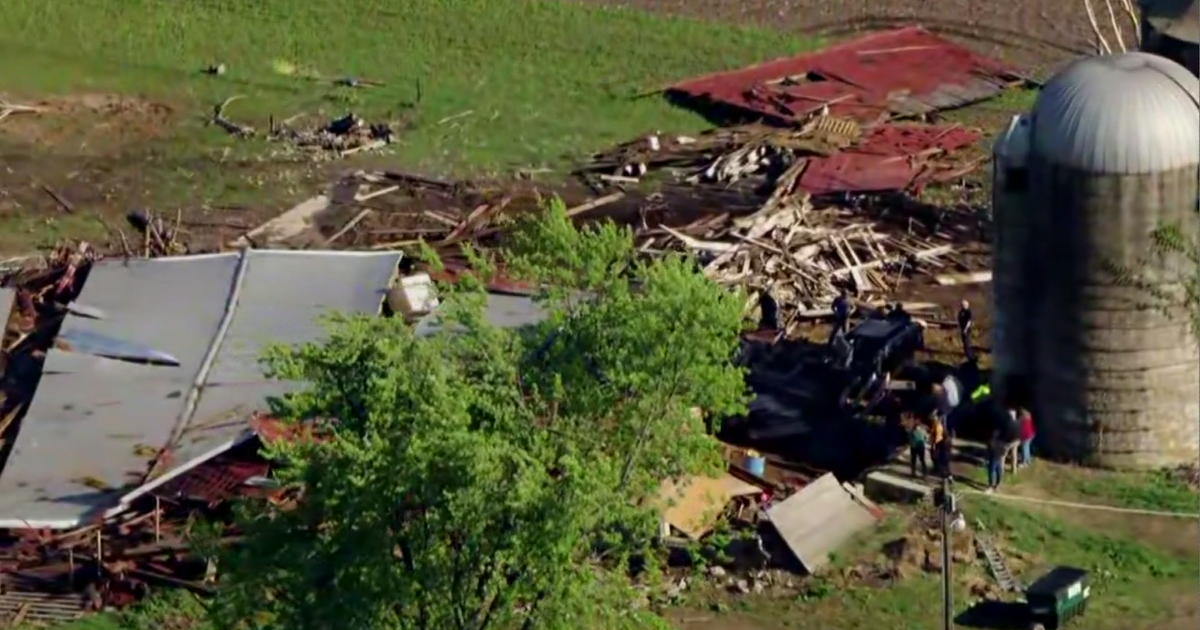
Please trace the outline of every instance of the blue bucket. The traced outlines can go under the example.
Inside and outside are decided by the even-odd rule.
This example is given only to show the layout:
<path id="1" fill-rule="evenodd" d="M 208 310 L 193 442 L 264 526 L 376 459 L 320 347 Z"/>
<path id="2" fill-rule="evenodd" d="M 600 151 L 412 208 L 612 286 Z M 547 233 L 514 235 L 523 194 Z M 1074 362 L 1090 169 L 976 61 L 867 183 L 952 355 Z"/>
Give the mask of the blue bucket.
<path id="1" fill-rule="evenodd" d="M 752 451 L 748 451 L 745 456 L 744 465 L 749 472 L 759 477 L 765 477 L 766 462 L 765 458 L 756 452 Z"/>

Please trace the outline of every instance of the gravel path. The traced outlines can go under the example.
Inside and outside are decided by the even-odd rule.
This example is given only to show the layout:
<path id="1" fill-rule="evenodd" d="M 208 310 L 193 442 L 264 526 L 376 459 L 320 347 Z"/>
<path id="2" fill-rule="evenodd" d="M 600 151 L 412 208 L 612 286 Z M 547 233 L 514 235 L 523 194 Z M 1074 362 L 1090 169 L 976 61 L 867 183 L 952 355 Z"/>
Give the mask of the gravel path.
<path id="1" fill-rule="evenodd" d="M 1081 0 L 868 0 L 569 0 L 631 8 L 713 21 L 778 28 L 805 34 L 841 37 L 864 31 L 918 23 L 934 31 L 970 45 L 980 52 L 1000 57 L 1037 74 L 1042 74 L 1059 63 L 1089 50 L 1092 37 Z"/>

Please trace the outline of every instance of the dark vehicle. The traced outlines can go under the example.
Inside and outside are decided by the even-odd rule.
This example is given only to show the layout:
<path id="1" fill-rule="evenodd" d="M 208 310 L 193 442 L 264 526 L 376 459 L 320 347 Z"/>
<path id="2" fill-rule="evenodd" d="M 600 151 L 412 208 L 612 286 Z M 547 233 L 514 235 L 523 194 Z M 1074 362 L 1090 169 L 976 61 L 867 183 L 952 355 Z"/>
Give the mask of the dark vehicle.
<path id="1" fill-rule="evenodd" d="M 845 400 L 859 400 L 869 396 L 884 381 L 885 377 L 910 364 L 919 350 L 924 346 L 922 325 L 903 311 L 894 311 L 883 317 L 874 317 L 863 320 L 847 334 L 841 350 L 843 356 L 835 359 L 846 372 L 849 383 L 845 390 Z"/>
<path id="2" fill-rule="evenodd" d="M 1026 600 L 1029 608 L 1030 630 L 1057 630 L 1085 612 L 1090 596 L 1089 573 L 1081 569 L 1065 566 L 1058 566 L 1040 578 L 1026 589 Z"/>

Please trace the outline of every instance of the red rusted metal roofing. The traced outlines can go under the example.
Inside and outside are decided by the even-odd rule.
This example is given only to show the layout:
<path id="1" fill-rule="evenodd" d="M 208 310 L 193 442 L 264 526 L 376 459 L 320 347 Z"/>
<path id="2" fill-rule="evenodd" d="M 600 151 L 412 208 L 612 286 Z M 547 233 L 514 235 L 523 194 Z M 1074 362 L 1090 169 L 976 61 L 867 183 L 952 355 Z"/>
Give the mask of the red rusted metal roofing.
<path id="1" fill-rule="evenodd" d="M 517 279 L 508 274 L 506 268 L 501 264 L 497 264 L 495 270 L 485 288 L 488 292 L 502 294 L 522 296 L 532 296 L 537 294 L 536 286 L 530 282 Z M 466 262 L 462 261 L 451 260 L 443 262 L 444 267 L 442 271 L 429 274 L 434 281 L 455 284 L 460 280 L 462 275 L 472 273 Z"/>
<path id="2" fill-rule="evenodd" d="M 748 68 L 695 78 L 668 88 L 668 94 L 729 107 L 785 124 L 798 121 L 828 105 L 830 114 L 873 124 L 895 116 L 915 115 L 964 105 L 989 98 L 1023 79 L 1017 70 L 939 37 L 920 27 L 913 26 L 866 36 L 811 54 L 775 60 Z"/>
<path id="3" fill-rule="evenodd" d="M 247 481 L 254 477 L 265 476 L 269 470 L 269 465 L 264 461 L 238 461 L 223 457 L 218 457 L 203 464 L 172 480 L 155 491 L 155 494 L 168 498 L 181 497 L 213 503 L 222 501 L 238 495 Z"/>
<path id="4" fill-rule="evenodd" d="M 916 189 L 927 183 L 960 177 L 975 166 L 950 165 L 936 159 L 939 155 L 971 145 L 981 138 L 978 132 L 960 127 L 888 124 L 873 128 L 857 146 L 827 157 L 811 159 L 800 178 L 799 187 L 814 195 L 842 192 L 862 193 Z"/>

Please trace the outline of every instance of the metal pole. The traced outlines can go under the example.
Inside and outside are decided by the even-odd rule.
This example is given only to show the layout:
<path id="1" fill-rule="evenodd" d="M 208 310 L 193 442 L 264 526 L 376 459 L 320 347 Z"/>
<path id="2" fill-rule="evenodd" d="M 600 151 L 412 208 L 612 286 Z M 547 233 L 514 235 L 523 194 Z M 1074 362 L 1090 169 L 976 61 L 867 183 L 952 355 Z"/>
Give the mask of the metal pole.
<path id="1" fill-rule="evenodd" d="M 942 579 L 943 601 L 943 630 L 953 630 L 952 560 L 951 545 L 951 482 L 948 474 L 942 480 L 941 527 L 942 551 Z"/>

